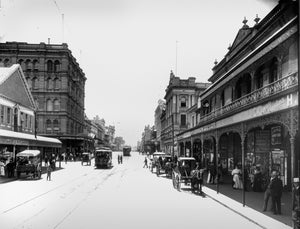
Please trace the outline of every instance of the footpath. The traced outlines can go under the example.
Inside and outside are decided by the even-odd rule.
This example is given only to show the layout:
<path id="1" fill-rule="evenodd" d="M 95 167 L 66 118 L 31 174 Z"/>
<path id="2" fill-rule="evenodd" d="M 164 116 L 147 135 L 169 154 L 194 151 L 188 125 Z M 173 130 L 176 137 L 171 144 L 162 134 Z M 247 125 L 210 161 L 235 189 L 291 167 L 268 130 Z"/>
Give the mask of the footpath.
<path id="1" fill-rule="evenodd" d="M 283 223 L 287 220 L 282 220 L 280 221 L 269 216 L 259 211 L 247 206 L 243 206 L 241 202 L 235 200 L 221 193 L 217 193 L 214 189 L 209 186 L 203 186 L 203 191 L 207 197 L 208 197 L 216 201 L 222 205 L 230 209 L 241 216 L 246 218 L 259 226 L 264 229 L 291 229 L 291 223 L 289 225 L 285 223 Z M 260 202 L 261 207 L 263 203 L 264 202 Z M 232 192 L 236 191 L 237 190 L 232 190 Z M 290 221 L 291 221 L 291 217 L 290 216 Z"/>

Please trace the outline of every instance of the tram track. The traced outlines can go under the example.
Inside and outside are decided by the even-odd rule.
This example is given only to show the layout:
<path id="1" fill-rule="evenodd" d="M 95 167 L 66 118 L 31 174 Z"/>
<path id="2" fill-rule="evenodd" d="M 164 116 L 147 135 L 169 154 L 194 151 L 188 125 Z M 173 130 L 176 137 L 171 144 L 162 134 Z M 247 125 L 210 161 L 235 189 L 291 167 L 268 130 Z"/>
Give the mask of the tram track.
<path id="1" fill-rule="evenodd" d="M 93 173 L 93 171 L 89 172 L 82 175 L 78 176 L 75 178 L 69 181 L 55 187 L 47 191 L 33 197 L 14 206 L 7 209 L 3 211 L 2 210 L 2 215 L 7 213 L 17 208 L 30 203 L 31 202 L 40 198 L 63 187 L 77 181 L 78 180 L 82 179 L 88 175 L 89 174 Z M 90 182 L 93 178 L 94 179 L 101 174 L 105 172 L 105 170 L 101 170 L 94 176 L 90 179 L 89 180 Z M 86 179 L 83 183 L 87 182 L 87 180 Z"/>

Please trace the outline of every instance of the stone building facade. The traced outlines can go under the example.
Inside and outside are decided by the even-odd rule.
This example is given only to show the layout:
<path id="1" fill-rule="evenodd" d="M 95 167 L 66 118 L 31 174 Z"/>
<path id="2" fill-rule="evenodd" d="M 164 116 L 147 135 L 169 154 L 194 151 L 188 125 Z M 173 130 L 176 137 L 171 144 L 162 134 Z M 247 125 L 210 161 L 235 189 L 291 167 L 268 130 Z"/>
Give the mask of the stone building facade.
<path id="1" fill-rule="evenodd" d="M 68 151 L 73 153 L 81 151 L 85 140 L 89 139 L 84 134 L 84 107 L 85 87 L 86 77 L 72 53 L 67 44 L 47 44 L 43 43 L 37 44 L 31 44 L 20 42 L 7 42 L 5 43 L 0 43 L 0 65 L 5 66 L 10 66 L 17 63 L 20 64 L 23 70 L 28 84 L 37 106 L 36 115 L 37 133 L 44 136 L 55 137 L 61 140 L 63 144 L 63 151 Z"/>
<path id="2" fill-rule="evenodd" d="M 177 146 L 177 135 L 181 132 L 187 130 L 191 124 L 188 118 L 189 113 L 189 109 L 194 106 L 197 102 L 196 97 L 197 91 L 203 91 L 211 84 L 207 83 L 197 83 L 195 77 L 189 77 L 188 79 L 184 80 L 176 76 L 171 71 L 169 84 L 166 90 L 166 93 L 164 98 L 166 102 L 166 106 L 163 123 L 162 136 L 164 148 L 163 151 L 174 156 L 180 156 L 180 150 Z"/>
<path id="3" fill-rule="evenodd" d="M 221 166 L 222 173 L 229 174 L 237 164 L 243 171 L 247 170 L 251 177 L 258 166 L 267 180 L 272 170 L 278 170 L 286 190 L 291 190 L 292 179 L 299 176 L 299 146 L 298 122 L 299 118 L 298 105 L 298 38 L 296 1 L 280 1 L 278 5 L 261 21 L 256 17 L 254 27 L 247 26 L 247 20 L 244 18 L 243 25 L 224 59 L 215 64 L 212 75 L 209 80 L 213 84 L 199 96 L 201 101 L 198 107 L 200 118 L 196 126 L 182 132 L 178 136 L 179 145 L 183 146 L 183 150 L 192 149 L 192 154 L 200 155 L 199 160 L 205 167 L 210 165 Z"/>

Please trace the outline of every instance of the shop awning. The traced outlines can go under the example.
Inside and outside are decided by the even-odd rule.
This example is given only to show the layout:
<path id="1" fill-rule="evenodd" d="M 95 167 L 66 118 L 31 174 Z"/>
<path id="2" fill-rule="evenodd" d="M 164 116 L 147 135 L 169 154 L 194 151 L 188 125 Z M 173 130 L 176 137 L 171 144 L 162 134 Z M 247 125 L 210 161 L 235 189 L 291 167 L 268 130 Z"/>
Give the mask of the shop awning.
<path id="1" fill-rule="evenodd" d="M 44 147 L 61 148 L 62 143 L 61 142 L 61 141 L 55 138 L 52 138 L 40 136 L 37 135 L 35 139 L 35 135 L 31 134 L 24 133 L 5 130 L 0 129 L 0 144 L 11 145 L 35 146 L 38 147 Z"/>

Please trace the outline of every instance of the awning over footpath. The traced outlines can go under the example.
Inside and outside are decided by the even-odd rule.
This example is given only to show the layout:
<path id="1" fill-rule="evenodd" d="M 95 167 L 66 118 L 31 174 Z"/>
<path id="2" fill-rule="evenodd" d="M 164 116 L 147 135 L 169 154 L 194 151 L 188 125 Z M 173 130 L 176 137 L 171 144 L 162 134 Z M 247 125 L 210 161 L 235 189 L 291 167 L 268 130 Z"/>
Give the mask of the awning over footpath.
<path id="1" fill-rule="evenodd" d="M 40 136 L 37 135 L 35 139 L 35 135 L 31 134 L 24 133 L 5 130 L 0 129 L 0 144 L 11 145 L 33 146 L 40 147 L 44 147 L 61 148 L 62 144 L 61 141 L 55 138 L 52 138 Z"/>

